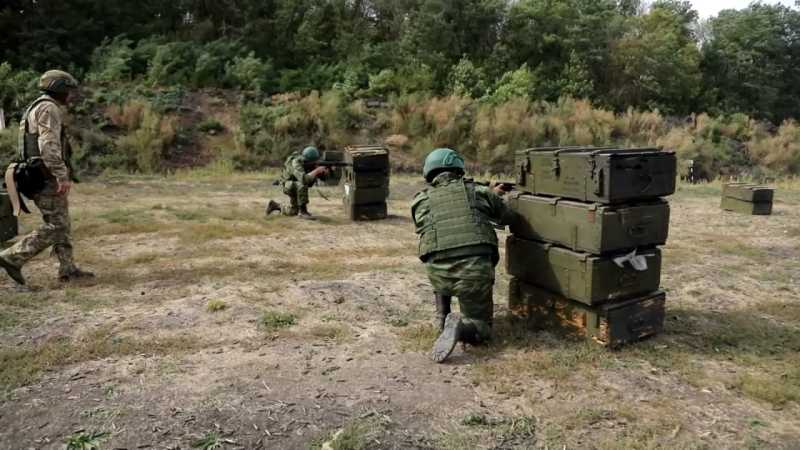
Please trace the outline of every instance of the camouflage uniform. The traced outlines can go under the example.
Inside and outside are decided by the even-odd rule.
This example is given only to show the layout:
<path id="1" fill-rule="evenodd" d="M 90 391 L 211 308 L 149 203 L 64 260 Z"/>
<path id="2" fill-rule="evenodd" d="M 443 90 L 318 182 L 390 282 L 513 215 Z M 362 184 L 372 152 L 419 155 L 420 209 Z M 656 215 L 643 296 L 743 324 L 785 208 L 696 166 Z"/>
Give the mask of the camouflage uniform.
<path id="1" fill-rule="evenodd" d="M 491 335 L 493 308 L 493 287 L 495 279 L 495 267 L 499 260 L 497 240 L 493 225 L 508 224 L 512 214 L 502 199 L 487 187 L 477 185 L 451 172 L 445 172 L 434 178 L 429 188 L 417 194 L 412 204 L 412 216 L 420 239 L 419 250 L 420 259 L 425 263 L 428 276 L 437 295 L 454 296 L 458 299 L 465 329 L 464 340 L 471 343 L 479 343 L 488 340 Z"/>
<path id="2" fill-rule="evenodd" d="M 64 157 L 65 139 L 62 110 L 52 98 L 44 96 L 39 100 L 44 100 L 34 106 L 27 114 L 27 129 L 19 132 L 38 135 L 38 145 L 42 159 L 52 176 L 46 182 L 44 190 L 32 198 L 42 215 L 43 224 L 38 228 L 11 247 L 0 253 L 0 257 L 17 267 L 21 267 L 45 249 L 51 246 L 60 263 L 59 276 L 66 276 L 78 270 L 73 259 L 73 248 L 71 242 L 71 226 L 67 194 L 57 194 L 58 182 L 65 183 L 70 181 L 71 176 Z"/>
<path id="3" fill-rule="evenodd" d="M 283 191 L 290 199 L 290 204 L 281 207 L 282 214 L 288 216 L 297 216 L 301 209 L 309 203 L 309 189 L 316 181 L 315 177 L 308 175 L 304 163 L 304 159 L 301 153 L 297 152 L 287 158 L 281 178 L 281 184 Z"/>

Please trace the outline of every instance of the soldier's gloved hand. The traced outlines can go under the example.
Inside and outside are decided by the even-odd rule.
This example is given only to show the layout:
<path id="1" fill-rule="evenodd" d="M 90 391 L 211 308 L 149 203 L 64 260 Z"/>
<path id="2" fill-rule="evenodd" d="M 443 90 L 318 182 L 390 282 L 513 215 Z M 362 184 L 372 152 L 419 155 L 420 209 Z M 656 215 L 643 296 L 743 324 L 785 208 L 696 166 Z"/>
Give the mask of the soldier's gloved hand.
<path id="1" fill-rule="evenodd" d="M 499 183 L 492 182 L 490 186 L 491 190 L 496 194 L 500 196 L 504 196 L 507 192 L 504 188 L 505 185 L 502 183 L 497 184 Z"/>
<path id="2" fill-rule="evenodd" d="M 57 181 L 57 193 L 59 194 L 68 195 L 71 189 L 71 185 L 72 185 L 71 181 L 66 180 L 68 181 Z"/>
<path id="3" fill-rule="evenodd" d="M 329 173 L 329 168 L 324 166 L 320 166 L 320 167 L 315 168 L 309 175 L 316 178 L 321 176 L 326 175 Z"/>

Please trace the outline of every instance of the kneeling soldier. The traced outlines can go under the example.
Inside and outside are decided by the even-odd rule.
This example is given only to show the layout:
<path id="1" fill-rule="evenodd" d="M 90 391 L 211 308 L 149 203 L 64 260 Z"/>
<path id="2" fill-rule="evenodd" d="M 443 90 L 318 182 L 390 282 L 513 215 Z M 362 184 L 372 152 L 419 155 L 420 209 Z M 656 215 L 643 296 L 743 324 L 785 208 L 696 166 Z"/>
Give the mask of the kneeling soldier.
<path id="1" fill-rule="evenodd" d="M 434 290 L 438 323 L 441 333 L 433 348 L 432 359 L 441 364 L 451 353 L 458 341 L 474 345 L 484 343 L 490 339 L 493 313 L 493 287 L 495 279 L 495 267 L 499 261 L 498 242 L 494 227 L 509 223 L 513 215 L 499 195 L 503 195 L 502 185 L 492 188 L 476 185 L 472 180 L 464 178 L 464 159 L 452 149 L 436 149 L 426 157 L 423 174 L 430 187 L 417 194 L 412 204 L 412 215 L 419 238 L 419 257 L 425 263 L 428 275 Z M 458 298 L 461 314 L 450 312 L 452 295 Z"/>
<path id="2" fill-rule="evenodd" d="M 20 159 L 28 164 L 39 159 L 43 165 L 39 178 L 31 181 L 42 186 L 34 193 L 25 194 L 30 196 L 42 214 L 43 224 L 11 247 L 0 253 L 0 265 L 19 285 L 25 285 L 25 280 L 21 272 L 22 266 L 42 251 L 51 246 L 59 261 L 59 278 L 63 283 L 78 279 L 95 277 L 92 273 L 81 270 L 74 264 L 68 198 L 74 176 L 71 171 L 69 143 L 66 136 L 62 108 L 70 103 L 78 86 L 76 79 L 68 73 L 52 69 L 41 76 L 38 87 L 44 94 L 29 106 L 22 118 L 20 126 Z"/>
<path id="3" fill-rule="evenodd" d="M 316 166 L 320 158 L 320 152 L 316 147 L 308 146 L 301 152 L 295 152 L 287 158 L 280 181 L 283 191 L 290 198 L 290 204 L 281 206 L 278 202 L 270 200 L 266 208 L 266 215 L 279 210 L 285 216 L 298 216 L 302 218 L 312 218 L 307 208 L 309 201 L 308 189 L 316 183 L 317 179 L 329 173 L 329 168 Z"/>

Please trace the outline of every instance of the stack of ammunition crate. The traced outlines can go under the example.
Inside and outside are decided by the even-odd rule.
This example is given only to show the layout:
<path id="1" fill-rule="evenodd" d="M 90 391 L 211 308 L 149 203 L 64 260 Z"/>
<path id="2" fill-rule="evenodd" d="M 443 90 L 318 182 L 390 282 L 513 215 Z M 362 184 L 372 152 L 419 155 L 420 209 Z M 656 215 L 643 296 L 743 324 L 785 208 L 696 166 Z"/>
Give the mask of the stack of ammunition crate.
<path id="1" fill-rule="evenodd" d="M 345 149 L 344 160 L 346 164 L 342 180 L 344 194 L 344 205 L 346 214 L 352 221 L 385 219 L 388 213 L 387 204 L 389 193 L 390 173 L 389 152 L 386 147 L 378 145 L 368 145 L 364 146 L 350 146 Z"/>
<path id="2" fill-rule="evenodd" d="M 573 332 L 612 347 L 639 340 L 662 331 L 665 311 L 665 294 L 660 290 L 661 254 L 658 246 L 666 243 L 669 224 L 669 204 L 660 197 L 674 194 L 676 179 L 676 159 L 674 153 L 651 149 L 628 149 L 567 147 L 532 149 L 517 153 L 517 191 L 510 194 L 509 206 L 518 213 L 507 242 L 507 269 L 511 276 L 509 306 L 513 313 L 524 318 L 532 328 L 555 328 Z"/>
<path id="3" fill-rule="evenodd" d="M 723 186 L 721 209 L 751 215 L 771 215 L 773 207 L 774 189 L 768 187 L 745 183 L 730 183 Z"/>
<path id="4" fill-rule="evenodd" d="M 7 193 L 0 190 L 0 242 L 5 242 L 15 237 L 18 232 L 18 223 L 17 219 L 13 214 L 13 209 Z"/>

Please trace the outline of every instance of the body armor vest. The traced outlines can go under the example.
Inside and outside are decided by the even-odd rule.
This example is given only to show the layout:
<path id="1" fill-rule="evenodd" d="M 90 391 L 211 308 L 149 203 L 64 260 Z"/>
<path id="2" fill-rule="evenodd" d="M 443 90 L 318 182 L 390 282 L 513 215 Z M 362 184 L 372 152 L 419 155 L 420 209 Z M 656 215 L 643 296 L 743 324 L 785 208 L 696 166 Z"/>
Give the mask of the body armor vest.
<path id="1" fill-rule="evenodd" d="M 30 132 L 29 121 L 30 112 L 39 105 L 45 102 L 50 102 L 57 105 L 56 101 L 47 95 L 43 95 L 33 102 L 25 111 L 20 122 L 18 148 L 19 161 L 28 161 L 29 159 L 41 157 L 41 151 L 39 147 L 38 140 L 39 136 L 38 132 Z M 60 137 L 62 153 L 62 158 L 65 148 L 65 126 L 62 124 L 61 136 Z"/>
<path id="2" fill-rule="evenodd" d="M 497 248 L 498 243 L 495 231 L 488 218 L 477 208 L 475 187 L 472 182 L 459 179 L 427 189 L 427 193 L 429 201 L 429 213 L 424 219 L 420 233 L 419 250 L 419 257 L 424 260 L 432 253 L 466 247 L 487 245 Z"/>

